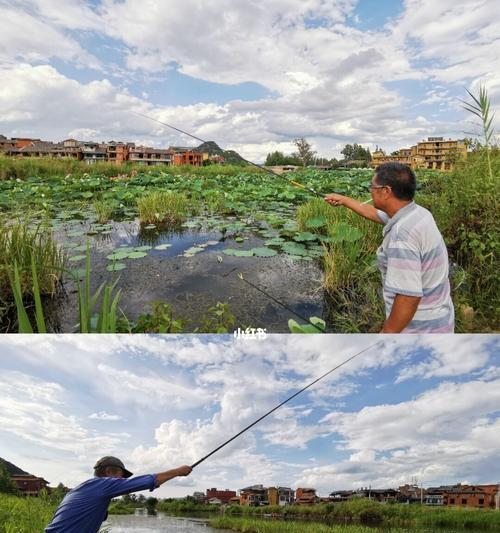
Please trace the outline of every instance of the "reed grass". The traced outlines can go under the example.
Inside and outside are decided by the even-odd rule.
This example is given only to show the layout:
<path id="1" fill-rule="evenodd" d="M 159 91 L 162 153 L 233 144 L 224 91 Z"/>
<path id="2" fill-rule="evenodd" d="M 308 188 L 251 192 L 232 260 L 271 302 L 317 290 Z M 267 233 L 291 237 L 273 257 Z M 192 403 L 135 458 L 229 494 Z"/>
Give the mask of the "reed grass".
<path id="1" fill-rule="evenodd" d="M 111 218 L 115 208 L 114 203 L 104 200 L 96 200 L 93 204 L 94 209 L 96 213 L 99 224 L 105 224 Z"/>
<path id="2" fill-rule="evenodd" d="M 0 533 L 41 533 L 50 521 L 56 508 L 56 504 L 45 498 L 27 498 L 16 496 L 12 496 L 4 494 L 0 494 Z"/>
<path id="3" fill-rule="evenodd" d="M 256 519 L 251 519 L 228 517 L 221 517 L 210 519 L 210 526 L 219 529 L 225 529 L 247 533 L 374 533 L 374 528 L 356 525 L 334 525 L 334 526 L 317 523 L 309 523 L 288 521 L 283 521 Z M 402 529 L 391 529 L 391 533 L 403 533 Z"/>
<path id="4" fill-rule="evenodd" d="M 167 191 L 155 191 L 137 199 L 137 204 L 139 212 L 139 218 L 142 223 L 168 222 L 173 224 L 181 222 L 185 219 L 189 211 L 190 203 L 188 199 L 183 194 Z"/>
<path id="5" fill-rule="evenodd" d="M 42 295 L 54 295 L 57 291 L 59 281 L 66 263 L 66 254 L 53 238 L 49 228 L 42 224 L 31 228 L 28 222 L 16 222 L 10 225 L 4 224 L 0 225 L 0 249 L 2 253 L 0 257 L 0 299 L 4 301 L 11 301 L 13 296 L 11 280 L 14 276 L 14 266 L 17 265 L 18 288 L 22 296 L 29 296 L 34 294 L 33 279 L 33 268 L 37 270 L 38 276 L 36 282 L 37 286 L 35 291 Z"/>

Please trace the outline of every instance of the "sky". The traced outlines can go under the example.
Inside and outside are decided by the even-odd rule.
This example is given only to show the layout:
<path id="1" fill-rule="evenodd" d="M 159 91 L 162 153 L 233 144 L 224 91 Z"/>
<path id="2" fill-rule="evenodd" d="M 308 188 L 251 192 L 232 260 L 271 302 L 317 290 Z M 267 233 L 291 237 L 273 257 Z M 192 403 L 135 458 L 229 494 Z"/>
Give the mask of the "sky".
<path id="1" fill-rule="evenodd" d="M 263 340 L 236 340 L 232 336 L 62 335 L 38 336 L 14 335 L 1 338 L 0 379 L 0 456 L 27 471 L 51 482 L 75 486 L 92 476 L 93 463 L 103 455 L 118 455 L 135 474 L 153 473 L 194 462 L 318 376 L 364 348 L 370 348 L 282 408 L 196 468 L 190 476 L 166 483 L 155 494 L 160 497 L 180 497 L 213 487 L 236 490 L 254 484 L 315 488 L 322 497 L 338 489 L 398 487 L 415 479 L 425 486 L 458 483 L 499 483 L 498 440 L 500 429 L 500 338 L 488 335 L 418 336 L 330 335 L 272 335 Z"/>
<path id="2" fill-rule="evenodd" d="M 136 114 L 145 114 L 236 151 L 255 162 L 262 162 L 269 151 L 293 152 L 293 139 L 306 137 L 320 157 L 339 157 L 344 144 L 357 142 L 373 150 L 378 146 L 388 151 L 412 145 L 429 136 L 461 138 L 478 129 L 459 101 L 467 98 L 466 88 L 477 94 L 480 82 L 488 88 L 493 108 L 500 103 L 500 23 L 497 0 L 380 0 L 375 4 L 368 0 L 249 0 L 242 2 L 215 0 L 209 2 L 164 0 L 0 0 L 0 133 L 12 138 L 26 136 L 58 141 L 69 137 L 99 141 L 128 141 L 160 147 L 200 143 Z"/>

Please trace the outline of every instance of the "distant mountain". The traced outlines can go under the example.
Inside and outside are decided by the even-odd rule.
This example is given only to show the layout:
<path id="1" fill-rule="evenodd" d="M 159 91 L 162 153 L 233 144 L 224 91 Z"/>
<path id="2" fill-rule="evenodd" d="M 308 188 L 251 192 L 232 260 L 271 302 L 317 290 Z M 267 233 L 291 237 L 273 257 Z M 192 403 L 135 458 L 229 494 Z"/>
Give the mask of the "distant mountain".
<path id="1" fill-rule="evenodd" d="M 2 463 L 6 468 L 10 476 L 17 475 L 30 475 L 29 473 L 24 471 L 15 465 L 1 458 L 0 459 L 0 463 Z"/>
<path id="2" fill-rule="evenodd" d="M 223 157 L 225 162 L 229 164 L 234 164 L 239 165 L 246 164 L 244 159 L 235 151 L 231 150 L 224 150 L 219 147 L 214 141 L 208 141 L 195 148 L 194 151 L 202 152 L 206 152 L 212 155 L 219 155 Z"/>

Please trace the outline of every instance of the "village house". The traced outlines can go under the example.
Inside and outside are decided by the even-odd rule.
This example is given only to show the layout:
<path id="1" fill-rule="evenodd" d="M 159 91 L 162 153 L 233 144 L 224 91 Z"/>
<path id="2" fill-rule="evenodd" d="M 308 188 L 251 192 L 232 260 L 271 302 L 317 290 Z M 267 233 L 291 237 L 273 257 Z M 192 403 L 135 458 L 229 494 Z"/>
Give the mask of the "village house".
<path id="1" fill-rule="evenodd" d="M 268 503 L 267 494 L 267 490 L 264 486 L 260 484 L 247 487 L 239 490 L 240 495 L 239 497 L 240 505 L 254 506 L 267 505 Z"/>
<path id="2" fill-rule="evenodd" d="M 295 504 L 302 505 L 312 505 L 318 503 L 319 499 L 316 493 L 316 489 L 312 488 L 297 488 L 296 493 L 295 500 Z"/>
<path id="3" fill-rule="evenodd" d="M 236 492 L 228 489 L 223 490 L 219 490 L 216 488 L 210 488 L 212 489 L 207 489 L 206 494 L 206 499 L 210 504 L 212 499 L 218 499 L 222 503 L 227 504 L 232 498 L 236 497 Z"/>
<path id="4" fill-rule="evenodd" d="M 132 163 L 138 163 L 146 166 L 169 165 L 172 163 L 172 155 L 169 149 L 158 149 L 142 146 L 135 146 L 129 148 L 129 161 Z"/>
<path id="5" fill-rule="evenodd" d="M 41 477 L 38 477 L 25 471 L 13 464 L 1 458 L 0 457 L 0 462 L 5 468 L 11 479 L 15 484 L 19 492 L 24 496 L 38 497 L 43 489 L 47 490 L 50 483 Z"/>
<path id="6" fill-rule="evenodd" d="M 276 505 L 283 506 L 293 504 L 294 500 L 294 492 L 290 487 L 268 487 L 267 492 L 268 501 L 269 505 Z"/>
<path id="7" fill-rule="evenodd" d="M 467 146 L 463 140 L 446 140 L 442 137 L 428 137 L 428 139 L 420 142 L 410 148 L 403 148 L 390 155 L 386 155 L 384 151 L 378 148 L 373 152 L 371 166 L 374 168 L 381 164 L 391 162 L 396 162 L 408 165 L 413 169 L 434 169 L 446 171 L 452 170 L 455 162 L 460 159 L 465 159 L 467 156 Z"/>
<path id="8" fill-rule="evenodd" d="M 500 509 L 500 484 L 482 485 L 463 485 L 459 484 L 452 487 L 445 488 L 443 491 L 443 505 L 448 506 L 455 506 L 479 508 L 485 508 Z"/>

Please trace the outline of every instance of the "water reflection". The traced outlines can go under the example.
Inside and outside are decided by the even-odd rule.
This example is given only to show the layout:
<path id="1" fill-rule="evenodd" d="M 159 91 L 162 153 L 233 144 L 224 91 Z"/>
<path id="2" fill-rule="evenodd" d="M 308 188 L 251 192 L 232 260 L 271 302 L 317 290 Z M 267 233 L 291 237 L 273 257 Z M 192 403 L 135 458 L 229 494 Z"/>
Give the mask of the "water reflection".
<path id="1" fill-rule="evenodd" d="M 217 530 L 210 527 L 205 520 L 193 518 L 175 517 L 167 516 L 160 513 L 156 516 L 134 516 L 130 515 L 122 516 L 111 516 L 107 523 L 110 533 L 163 533 L 167 532 L 180 533 L 223 533 L 222 530 Z"/>

